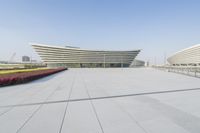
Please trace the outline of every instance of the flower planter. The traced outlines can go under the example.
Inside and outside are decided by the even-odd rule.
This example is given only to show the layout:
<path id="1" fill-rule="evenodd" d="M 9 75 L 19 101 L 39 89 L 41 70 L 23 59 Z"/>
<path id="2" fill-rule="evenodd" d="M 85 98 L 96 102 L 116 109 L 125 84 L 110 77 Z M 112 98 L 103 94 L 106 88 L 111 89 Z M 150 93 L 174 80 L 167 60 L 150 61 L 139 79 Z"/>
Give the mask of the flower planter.
<path id="1" fill-rule="evenodd" d="M 64 68 L 56 68 L 58 69 L 53 69 L 41 70 L 29 72 L 19 73 L 11 74 L 1 75 L 0 78 L 0 86 L 4 86 L 17 84 L 29 82 L 43 77 L 53 74 L 66 70 L 68 69 Z"/>

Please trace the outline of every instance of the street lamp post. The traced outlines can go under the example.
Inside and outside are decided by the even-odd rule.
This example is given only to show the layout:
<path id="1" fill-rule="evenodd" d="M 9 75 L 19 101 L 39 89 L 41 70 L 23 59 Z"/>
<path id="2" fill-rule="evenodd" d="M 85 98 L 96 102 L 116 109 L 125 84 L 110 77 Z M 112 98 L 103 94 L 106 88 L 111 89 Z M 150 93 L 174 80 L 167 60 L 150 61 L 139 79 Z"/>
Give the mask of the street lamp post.
<path id="1" fill-rule="evenodd" d="M 104 55 L 104 69 L 106 67 L 105 65 L 105 61 L 106 57 L 105 59 L 105 53 Z"/>
<path id="2" fill-rule="evenodd" d="M 121 68 L 123 68 L 123 55 L 121 55 Z"/>

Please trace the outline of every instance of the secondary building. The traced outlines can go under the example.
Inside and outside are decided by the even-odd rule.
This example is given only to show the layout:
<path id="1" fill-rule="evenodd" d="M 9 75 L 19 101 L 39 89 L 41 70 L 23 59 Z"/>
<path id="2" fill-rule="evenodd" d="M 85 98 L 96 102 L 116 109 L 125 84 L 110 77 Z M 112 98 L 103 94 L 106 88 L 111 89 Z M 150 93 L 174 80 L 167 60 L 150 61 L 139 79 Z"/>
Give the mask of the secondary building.
<path id="1" fill-rule="evenodd" d="M 131 63 L 130 67 L 144 67 L 145 66 L 145 62 L 141 60 L 136 60 L 136 59 Z"/>
<path id="2" fill-rule="evenodd" d="M 129 67 L 136 57 L 139 54 L 140 50 L 114 51 L 108 50 L 93 50 L 83 49 L 75 47 L 71 47 L 67 46 L 65 47 L 46 45 L 42 44 L 32 43 L 32 46 L 41 58 L 44 63 L 51 67 L 65 66 L 68 67 Z"/>
<path id="3" fill-rule="evenodd" d="M 169 61 L 170 65 L 177 66 L 199 66 L 200 64 L 200 44 L 196 44 L 198 45 L 195 45 L 191 47 L 187 48 L 177 52 L 168 58 L 168 63 Z"/>

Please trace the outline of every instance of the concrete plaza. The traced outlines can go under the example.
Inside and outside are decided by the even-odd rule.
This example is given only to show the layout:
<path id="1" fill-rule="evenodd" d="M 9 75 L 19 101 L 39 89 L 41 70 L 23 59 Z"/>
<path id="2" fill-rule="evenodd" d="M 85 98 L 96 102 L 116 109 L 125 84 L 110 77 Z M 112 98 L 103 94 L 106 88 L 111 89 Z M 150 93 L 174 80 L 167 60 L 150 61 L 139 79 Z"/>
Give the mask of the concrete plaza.
<path id="1" fill-rule="evenodd" d="M 173 73 L 166 72 L 150 68 L 89 68 L 91 69 L 84 68 L 82 69 L 79 68 L 75 69 L 71 69 L 30 83 L 14 86 L 4 87 L 0 88 L 0 133 L 75 133 L 200 133 L 200 79 Z"/>

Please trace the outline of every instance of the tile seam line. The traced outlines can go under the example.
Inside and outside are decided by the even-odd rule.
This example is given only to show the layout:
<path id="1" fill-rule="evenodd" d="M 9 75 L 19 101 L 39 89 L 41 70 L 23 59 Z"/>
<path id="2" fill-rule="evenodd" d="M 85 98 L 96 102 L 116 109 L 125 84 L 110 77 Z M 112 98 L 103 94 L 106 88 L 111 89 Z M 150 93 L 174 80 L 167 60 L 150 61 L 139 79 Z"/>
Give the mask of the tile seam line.
<path id="1" fill-rule="evenodd" d="M 120 110 L 124 112 L 131 120 L 135 122 L 135 124 L 137 124 L 140 129 L 145 133 L 148 133 L 146 129 L 142 126 L 143 125 L 139 123 L 141 122 L 137 121 L 137 119 L 126 110 L 125 110 L 119 102 L 115 102 L 117 101 L 115 99 L 111 99 L 114 103 L 114 104 L 118 106 Z"/>
<path id="2" fill-rule="evenodd" d="M 193 89 L 188 89 L 176 90 L 160 91 L 147 92 L 137 93 L 130 94 L 118 95 L 114 95 L 99 97 L 84 98 L 78 99 L 61 100 L 57 101 L 41 102 L 36 103 L 22 104 L 12 105 L 8 105 L 0 106 L 0 108 L 15 107 L 30 106 L 44 104 L 54 104 L 58 103 L 73 102 L 87 101 L 92 100 L 97 100 L 112 99 L 116 98 L 131 97 L 137 96 L 150 95 L 164 94 L 175 93 L 181 92 L 196 91 L 200 91 L 200 88 L 191 88 Z"/>
<path id="3" fill-rule="evenodd" d="M 19 133 L 26 125 L 34 116 L 44 105 L 45 104 L 39 104 L 41 105 L 37 105 L 39 106 L 32 114 L 24 123 L 17 131 L 16 133 Z M 52 96 L 55 92 L 57 89 L 56 89 L 45 99 L 48 100 L 48 98 Z"/>
<path id="4" fill-rule="evenodd" d="M 120 109 L 122 111 L 126 114 L 127 114 L 130 119 L 133 120 L 144 133 L 150 133 L 148 132 L 147 131 L 142 125 L 135 117 L 122 107 L 120 103 L 116 102 L 115 103 Z M 114 100 L 113 99 L 113 101 L 114 101 Z"/>
<path id="5" fill-rule="evenodd" d="M 64 114 L 63 114 L 63 119 L 62 118 L 61 125 L 60 125 L 59 133 L 62 133 L 63 125 L 65 121 L 65 117 L 66 117 L 67 110 L 69 105 L 69 102 L 67 102 L 66 106 L 64 111 Z M 76 75 L 73 77 L 73 79 L 69 94 L 67 98 L 68 100 L 65 100 L 65 101 L 68 101 L 70 98 L 72 93 L 72 91 L 74 87 L 74 83 L 75 83 L 75 77 L 76 77 Z M 76 73 L 77 74 L 77 73 Z"/>
<path id="6" fill-rule="evenodd" d="M 39 106 L 32 114 L 24 123 L 16 132 L 17 133 L 19 133 L 26 125 L 36 114 L 44 105 L 45 104 L 39 104 L 41 105 L 37 105 Z M 45 101 L 49 99 L 56 91 L 58 89 L 59 89 L 60 86 L 57 86 L 56 89 L 55 89 L 49 94 L 51 95 L 47 95 L 49 96 L 45 99 Z M 63 80 L 62 82 L 64 82 Z"/>
<path id="7" fill-rule="evenodd" d="M 104 133 L 104 130 L 99 117 L 94 104 L 90 95 L 85 81 L 82 75 L 83 74 L 80 74 L 84 84 L 84 87 L 90 100 L 89 100 L 91 104 L 92 108 L 94 112 L 99 125 L 101 129 L 102 133 Z"/>
<path id="8" fill-rule="evenodd" d="M 30 95 L 29 97 L 24 99 L 21 101 L 20 102 L 22 103 L 26 101 L 28 99 L 29 99 L 35 95 L 37 95 L 37 93 L 42 91 L 47 88 L 47 86 L 51 83 L 47 83 L 43 85 L 44 88 L 40 90 L 38 90 L 32 94 L 31 93 L 31 97 Z M 14 107 L 18 107 L 16 106 L 12 106 L 8 107 L 9 109 L 4 112 L 0 114 L 0 117 L 12 110 Z M 31 91 L 29 89 L 33 88 L 31 85 L 30 88 L 25 91 L 26 92 L 27 91 Z M 39 86 L 38 84 L 37 86 Z M 37 105 L 38 105 L 38 104 L 37 103 Z"/>

